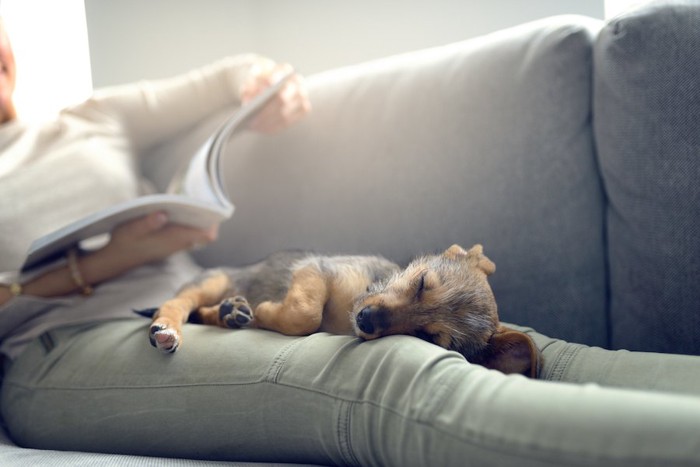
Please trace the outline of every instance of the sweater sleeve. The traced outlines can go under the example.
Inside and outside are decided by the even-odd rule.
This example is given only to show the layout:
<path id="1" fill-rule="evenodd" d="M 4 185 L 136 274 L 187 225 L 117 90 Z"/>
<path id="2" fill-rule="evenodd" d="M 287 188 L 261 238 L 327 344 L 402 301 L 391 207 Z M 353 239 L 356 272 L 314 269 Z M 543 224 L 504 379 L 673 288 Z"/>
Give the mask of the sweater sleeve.
<path id="1" fill-rule="evenodd" d="M 209 65 L 169 79 L 139 82 L 134 84 L 117 86 L 97 91 L 86 103 L 70 111 L 83 114 L 86 118 L 99 115 L 113 117 L 124 127 L 133 149 L 137 152 L 141 152 L 174 136 L 205 118 L 227 107 L 232 107 L 240 104 L 240 88 L 252 74 L 261 69 L 265 70 L 274 66 L 274 62 L 258 55 L 246 54 L 226 58 Z"/>

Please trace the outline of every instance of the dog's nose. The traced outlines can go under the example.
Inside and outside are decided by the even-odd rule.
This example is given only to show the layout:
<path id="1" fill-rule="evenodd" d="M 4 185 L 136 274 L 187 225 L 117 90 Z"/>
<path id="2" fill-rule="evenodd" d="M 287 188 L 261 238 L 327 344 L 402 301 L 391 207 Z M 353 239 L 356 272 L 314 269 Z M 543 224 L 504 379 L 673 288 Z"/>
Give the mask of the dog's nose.
<path id="1" fill-rule="evenodd" d="M 358 313 L 356 317 L 356 323 L 359 329 L 366 334 L 370 334 L 374 333 L 374 325 L 371 318 L 372 312 L 372 307 L 367 306 Z"/>

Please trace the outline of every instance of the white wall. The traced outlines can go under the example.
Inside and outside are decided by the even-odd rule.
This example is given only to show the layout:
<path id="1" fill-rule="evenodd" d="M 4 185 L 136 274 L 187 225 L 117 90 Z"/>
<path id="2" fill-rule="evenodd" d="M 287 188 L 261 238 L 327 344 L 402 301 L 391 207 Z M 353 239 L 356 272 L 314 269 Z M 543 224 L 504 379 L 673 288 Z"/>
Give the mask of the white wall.
<path id="1" fill-rule="evenodd" d="M 573 13 L 603 18 L 603 0 L 243 0 L 85 0 L 94 85 L 99 86 L 172 75 L 206 63 L 227 54 L 255 51 L 292 64 L 305 74 L 412 50 L 461 40 L 550 15 Z"/>
<path id="2" fill-rule="evenodd" d="M 229 54 L 255 49 L 255 33 L 252 20 L 254 0 L 85 0 L 86 12 L 94 83 L 96 87 L 148 78 L 166 77 L 209 62 Z"/>

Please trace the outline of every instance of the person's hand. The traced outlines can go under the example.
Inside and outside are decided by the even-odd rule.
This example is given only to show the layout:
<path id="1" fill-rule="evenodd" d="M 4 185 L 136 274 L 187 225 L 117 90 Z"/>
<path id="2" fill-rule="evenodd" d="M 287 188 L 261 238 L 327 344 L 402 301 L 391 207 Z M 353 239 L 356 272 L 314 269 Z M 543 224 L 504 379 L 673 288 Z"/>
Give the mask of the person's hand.
<path id="1" fill-rule="evenodd" d="M 114 278 L 136 267 L 164 259 L 178 251 L 187 250 L 210 243 L 216 239 L 218 234 L 218 224 L 208 229 L 199 229 L 169 223 L 165 213 L 158 212 L 120 225 L 112 233 L 108 244 L 100 249 L 82 256 L 78 260 L 77 267 L 85 284 L 96 285 Z M 74 292 L 78 287 L 69 268 L 65 266 L 50 271 L 24 285 L 23 294 L 45 297 L 59 296 Z M 0 284 L 0 306 L 13 298 L 9 285 Z"/>
<path id="2" fill-rule="evenodd" d="M 276 132 L 293 124 L 310 112 L 311 108 L 305 81 L 301 75 L 295 73 L 287 81 L 275 97 L 254 117 L 249 126 L 252 130 L 264 133 Z M 273 67 L 261 68 L 251 76 L 250 80 L 243 85 L 240 93 L 242 101 L 245 104 L 284 75 L 294 69 L 288 64 L 281 64 Z"/>
<path id="3" fill-rule="evenodd" d="M 100 255 L 106 274 L 110 269 L 116 273 L 152 262 L 162 260 L 179 251 L 188 250 L 213 242 L 218 237 L 218 224 L 208 229 L 200 229 L 169 223 L 166 214 L 158 212 L 118 226 L 112 233 L 109 243 L 101 250 L 95 253 Z"/>

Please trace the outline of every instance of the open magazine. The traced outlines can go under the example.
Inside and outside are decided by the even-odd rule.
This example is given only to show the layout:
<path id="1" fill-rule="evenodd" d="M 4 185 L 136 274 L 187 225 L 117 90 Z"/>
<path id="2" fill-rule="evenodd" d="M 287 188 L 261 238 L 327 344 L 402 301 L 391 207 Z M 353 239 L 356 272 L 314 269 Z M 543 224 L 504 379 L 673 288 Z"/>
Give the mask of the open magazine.
<path id="1" fill-rule="evenodd" d="M 293 73 L 291 71 L 240 108 L 221 125 L 174 177 L 165 193 L 146 195 L 114 205 L 91 214 L 37 239 L 30 245 L 22 271 L 27 271 L 64 254 L 68 250 L 84 240 L 111 232 L 116 226 L 127 221 L 158 211 L 166 212 L 170 222 L 196 227 L 205 228 L 231 217 L 234 211 L 234 207 L 228 196 L 222 179 L 221 156 L 227 141 L 236 133 L 246 128 L 247 124 L 252 118 L 282 87 L 286 81 Z"/>

